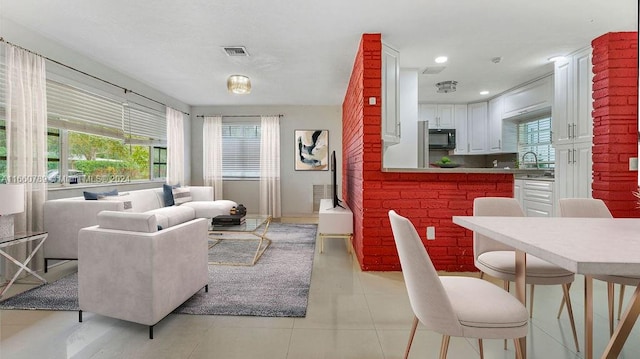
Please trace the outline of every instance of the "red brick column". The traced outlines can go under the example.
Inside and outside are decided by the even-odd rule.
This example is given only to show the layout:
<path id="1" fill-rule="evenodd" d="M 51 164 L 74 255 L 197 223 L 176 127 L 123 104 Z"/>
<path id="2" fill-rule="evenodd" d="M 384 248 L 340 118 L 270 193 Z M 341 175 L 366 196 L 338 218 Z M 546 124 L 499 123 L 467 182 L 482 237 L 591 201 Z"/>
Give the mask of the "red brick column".
<path id="1" fill-rule="evenodd" d="M 629 171 L 629 157 L 638 157 L 638 32 L 622 32 L 620 33 L 608 33 L 593 40 L 593 115 L 593 197 L 603 199 L 615 217 L 640 217 L 640 212 L 636 207 L 636 198 L 631 194 L 638 189 L 638 171 Z"/>
<path id="2" fill-rule="evenodd" d="M 382 172 L 381 107 L 381 55 L 382 47 L 380 34 L 363 34 L 343 104 L 343 159 L 343 197 L 354 213 L 354 246 L 356 255 L 363 270 L 399 270 L 400 266 L 388 217 L 388 211 L 393 208 L 401 215 L 410 218 L 416 227 L 437 269 L 449 271 L 476 271 L 473 264 L 472 233 L 452 223 L 452 215 L 472 215 L 473 199 L 482 196 L 513 197 L 513 176 L 509 174 L 483 175 L 475 174 L 393 173 Z M 436 241 L 426 241 L 426 226 L 436 226 Z M 369 105 L 368 97 L 377 97 L 376 105 Z"/>

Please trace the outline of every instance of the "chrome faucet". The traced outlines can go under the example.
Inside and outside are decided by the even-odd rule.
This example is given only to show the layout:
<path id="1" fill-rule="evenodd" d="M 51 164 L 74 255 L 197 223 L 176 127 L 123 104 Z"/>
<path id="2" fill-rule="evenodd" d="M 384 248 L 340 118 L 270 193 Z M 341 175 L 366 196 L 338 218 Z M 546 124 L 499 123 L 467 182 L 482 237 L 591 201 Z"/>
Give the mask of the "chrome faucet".
<path id="1" fill-rule="evenodd" d="M 527 151 L 529 152 L 525 152 L 522 157 L 522 163 L 525 167 L 526 168 L 525 162 L 525 158 L 528 154 L 532 154 L 534 156 L 535 166 L 536 169 L 539 168 L 538 160 L 537 155 L 536 153 L 532 151 Z"/>

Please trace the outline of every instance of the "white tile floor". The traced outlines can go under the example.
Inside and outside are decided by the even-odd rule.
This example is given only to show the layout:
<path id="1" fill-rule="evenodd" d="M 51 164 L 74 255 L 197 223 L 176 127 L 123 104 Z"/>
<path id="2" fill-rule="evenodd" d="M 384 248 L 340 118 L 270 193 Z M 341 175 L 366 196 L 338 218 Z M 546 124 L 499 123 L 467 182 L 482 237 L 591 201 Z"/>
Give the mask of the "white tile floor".
<path id="1" fill-rule="evenodd" d="M 316 253 L 306 318 L 278 318 L 170 315 L 154 328 L 155 339 L 149 341 L 147 327 L 85 312 L 83 323 L 79 323 L 77 312 L 17 311 L 0 311 L 0 359 L 28 358 L 253 358 L 311 359 L 316 358 L 391 359 L 402 358 L 413 318 L 401 273 L 397 272 L 362 272 L 353 257 L 346 253 L 343 239 L 326 239 L 324 254 Z M 559 321 L 556 316 L 561 294 L 560 287 L 536 287 L 535 308 L 528 339 L 528 358 L 580 358 L 584 355 L 575 351 L 566 312 Z M 595 348 L 596 357 L 601 353 L 608 338 L 606 315 L 606 287 L 601 283 L 596 283 L 595 300 L 596 309 Z M 409 358 L 437 358 L 441 337 L 437 334 L 419 328 Z M 448 358 L 478 358 L 477 341 L 452 338 Z M 578 277 L 571 290 L 581 347 L 583 346 L 583 310 L 582 277 Z M 485 358 L 514 358 L 513 345 L 505 352 L 502 340 L 485 340 Z M 635 328 L 620 358 L 640 358 L 639 332 Z M 76 270 L 75 261 L 50 270 L 46 278 L 53 279 Z"/>

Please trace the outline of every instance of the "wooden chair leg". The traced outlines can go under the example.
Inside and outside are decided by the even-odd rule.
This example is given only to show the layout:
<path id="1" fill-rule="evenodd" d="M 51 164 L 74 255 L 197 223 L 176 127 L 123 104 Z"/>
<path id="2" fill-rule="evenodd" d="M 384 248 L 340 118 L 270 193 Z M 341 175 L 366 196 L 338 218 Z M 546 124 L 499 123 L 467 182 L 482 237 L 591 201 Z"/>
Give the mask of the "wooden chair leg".
<path id="1" fill-rule="evenodd" d="M 478 278 L 483 279 L 484 279 L 484 272 L 480 272 L 480 277 Z"/>
<path id="2" fill-rule="evenodd" d="M 415 335 L 416 330 L 419 322 L 418 318 L 414 316 L 414 320 L 413 322 L 407 347 L 405 352 L 404 359 L 408 359 L 409 354 L 413 339 Z"/>
<path id="3" fill-rule="evenodd" d="M 561 315 L 561 313 L 564 307 L 565 303 L 565 300 L 563 295 L 561 302 L 557 315 L 557 319 L 559 319 Z"/>
<path id="4" fill-rule="evenodd" d="M 530 297 L 529 304 L 530 314 L 530 318 L 532 318 L 533 314 L 534 293 L 534 289 L 535 287 L 532 283 L 530 286 Z"/>
<path id="5" fill-rule="evenodd" d="M 439 358 L 442 359 L 446 359 L 448 349 L 450 338 L 450 336 L 444 335 L 443 336 L 440 354 Z"/>
<path id="6" fill-rule="evenodd" d="M 618 322 L 620 319 L 623 306 L 624 294 L 625 290 L 625 286 L 626 285 L 622 284 L 620 286 L 619 298 L 619 302 L 617 318 Z"/>
<path id="7" fill-rule="evenodd" d="M 614 335 L 613 334 L 614 328 L 614 292 L 615 288 L 614 287 L 614 283 L 610 282 L 607 282 L 607 293 L 608 315 L 608 319 L 610 332 L 610 336 Z"/>
<path id="8" fill-rule="evenodd" d="M 579 352 L 579 346 L 577 334 L 572 307 L 571 303 L 569 290 L 570 286 L 566 284 L 562 285 L 563 292 L 565 299 L 566 304 L 573 336 L 576 348 L 576 351 Z"/>
<path id="9" fill-rule="evenodd" d="M 478 339 L 479 350 L 480 358 L 480 359 L 484 359 L 483 347 L 483 343 L 482 339 Z"/>
<path id="10" fill-rule="evenodd" d="M 523 357 L 523 353 L 519 338 L 515 338 L 517 339 L 514 339 L 514 344 L 516 352 L 516 358 L 518 359 L 522 359 Z"/>
<path id="11" fill-rule="evenodd" d="M 565 304 L 565 299 L 564 295 L 563 295 L 559 309 L 557 315 L 557 319 L 560 319 L 561 314 Z M 570 290 L 570 288 L 572 283 L 568 283 L 567 285 Z"/>
<path id="12" fill-rule="evenodd" d="M 503 287 L 505 291 L 509 292 L 509 281 L 505 280 L 503 282 Z M 505 339 L 504 342 L 504 350 L 507 350 L 507 339 Z"/>

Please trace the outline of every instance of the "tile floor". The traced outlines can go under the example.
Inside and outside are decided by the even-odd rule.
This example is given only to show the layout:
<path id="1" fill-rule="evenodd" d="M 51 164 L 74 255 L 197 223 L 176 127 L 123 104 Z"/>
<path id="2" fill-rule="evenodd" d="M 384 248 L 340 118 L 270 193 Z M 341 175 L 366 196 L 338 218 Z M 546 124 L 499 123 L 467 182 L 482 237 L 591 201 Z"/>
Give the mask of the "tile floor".
<path id="1" fill-rule="evenodd" d="M 83 323 L 78 323 L 77 312 L 20 311 L 12 310 L 0 311 L 0 359 L 29 358 L 219 358 L 311 359 L 316 358 L 402 359 L 413 316 L 400 272 L 362 272 L 353 257 L 347 254 L 343 239 L 326 239 L 324 254 L 316 253 L 306 318 L 278 318 L 170 315 L 154 328 L 155 340 L 149 340 L 147 328 L 140 325 L 85 313 Z M 528 358 L 582 358 L 583 353 L 576 353 L 566 313 L 558 320 L 556 314 L 561 296 L 561 288 L 539 286 L 536 290 L 535 307 L 528 338 Z M 596 307 L 595 350 L 597 358 L 604 348 L 608 335 L 606 316 L 606 287 L 597 282 L 594 299 Z M 437 358 L 441 336 L 419 328 L 409 358 Z M 452 338 L 448 358 L 478 358 L 477 344 L 475 340 Z M 582 277 L 578 277 L 571 290 L 581 347 L 583 346 L 583 316 Z M 513 345 L 504 351 L 502 340 L 485 340 L 485 358 L 514 358 Z M 640 345 L 638 329 L 634 329 L 621 358 L 640 358 Z M 76 270 L 76 262 L 69 262 L 50 270 L 46 277 L 51 280 Z M 21 285 L 15 291 L 24 290 L 27 286 Z"/>

